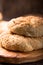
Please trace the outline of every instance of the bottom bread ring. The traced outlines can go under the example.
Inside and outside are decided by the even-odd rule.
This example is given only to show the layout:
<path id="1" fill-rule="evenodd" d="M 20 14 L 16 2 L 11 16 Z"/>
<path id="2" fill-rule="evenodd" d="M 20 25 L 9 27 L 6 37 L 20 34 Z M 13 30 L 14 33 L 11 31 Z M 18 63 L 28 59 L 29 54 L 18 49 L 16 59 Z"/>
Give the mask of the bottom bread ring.
<path id="1" fill-rule="evenodd" d="M 2 46 L 3 47 L 6 49 L 16 51 L 28 52 L 31 51 L 43 48 L 43 37 L 39 38 L 31 38 L 18 35 L 12 34 L 2 33 L 0 36 L 0 43 Z"/>

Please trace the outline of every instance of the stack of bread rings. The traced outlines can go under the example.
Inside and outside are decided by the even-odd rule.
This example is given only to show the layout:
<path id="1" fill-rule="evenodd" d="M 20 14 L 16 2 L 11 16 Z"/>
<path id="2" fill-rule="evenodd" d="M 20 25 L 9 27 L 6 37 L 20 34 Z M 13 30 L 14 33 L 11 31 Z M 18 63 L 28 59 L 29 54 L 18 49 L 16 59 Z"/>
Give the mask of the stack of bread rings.
<path id="1" fill-rule="evenodd" d="M 40 15 L 38 16 L 38 15 L 28 15 L 28 16 L 23 16 L 23 17 L 21 16 L 22 17 L 15 18 L 10 20 L 9 22 L 7 22 L 7 25 L 5 23 L 2 25 L 3 26 L 3 30 L 4 30 L 3 33 L 1 33 L 1 35 L 0 35 L 0 43 L 1 43 L 1 45 L 4 48 L 8 50 L 11 50 L 12 51 L 30 52 L 30 51 L 34 51 L 34 50 L 42 49 L 43 48 L 43 16 Z M 3 25 L 4 25 L 4 26 Z"/>

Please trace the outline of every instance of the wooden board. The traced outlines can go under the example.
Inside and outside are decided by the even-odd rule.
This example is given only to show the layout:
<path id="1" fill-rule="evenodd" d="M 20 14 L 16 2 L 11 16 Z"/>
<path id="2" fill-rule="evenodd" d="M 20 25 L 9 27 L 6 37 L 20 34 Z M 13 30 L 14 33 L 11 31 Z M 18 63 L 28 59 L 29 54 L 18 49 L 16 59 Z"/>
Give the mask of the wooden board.
<path id="1" fill-rule="evenodd" d="M 29 62 L 33 62 L 43 59 L 43 49 L 35 51 L 30 52 L 28 53 L 16 52 L 8 51 L 4 49 L 0 46 L 0 62 L 1 62 L 14 63 L 16 64 Z"/>

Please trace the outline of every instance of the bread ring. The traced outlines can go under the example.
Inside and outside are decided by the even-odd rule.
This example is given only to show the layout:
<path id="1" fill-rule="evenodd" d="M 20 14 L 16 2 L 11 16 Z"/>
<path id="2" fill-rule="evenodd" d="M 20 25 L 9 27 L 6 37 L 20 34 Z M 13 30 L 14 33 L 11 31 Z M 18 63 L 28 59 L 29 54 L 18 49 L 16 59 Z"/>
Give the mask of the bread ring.
<path id="1" fill-rule="evenodd" d="M 2 34 L 1 34 L 0 38 L 0 42 L 3 48 L 4 47 L 6 49 L 16 51 L 28 52 L 31 51 L 43 48 L 43 37 L 39 38 L 32 38 L 21 36 L 17 35 L 13 34 L 15 35 L 11 34 L 4 33 Z"/>
<path id="2" fill-rule="evenodd" d="M 8 26 L 11 32 L 17 34 L 26 36 L 35 37 L 39 37 L 43 36 L 43 17 L 41 16 L 30 15 L 28 16 L 20 17 L 10 20 L 9 25 Z"/>

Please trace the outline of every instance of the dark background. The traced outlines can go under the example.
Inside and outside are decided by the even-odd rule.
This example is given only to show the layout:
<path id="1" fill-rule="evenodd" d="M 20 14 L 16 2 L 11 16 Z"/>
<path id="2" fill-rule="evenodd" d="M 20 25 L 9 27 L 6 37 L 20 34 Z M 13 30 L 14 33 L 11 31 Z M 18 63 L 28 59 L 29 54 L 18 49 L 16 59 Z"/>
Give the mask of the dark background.
<path id="1" fill-rule="evenodd" d="M 42 14 L 43 16 L 43 0 L 0 0 L 3 1 L 3 7 L 2 5 L 3 13 L 3 17 L 5 20 L 9 20 L 15 17 L 16 17 L 29 14 Z"/>

